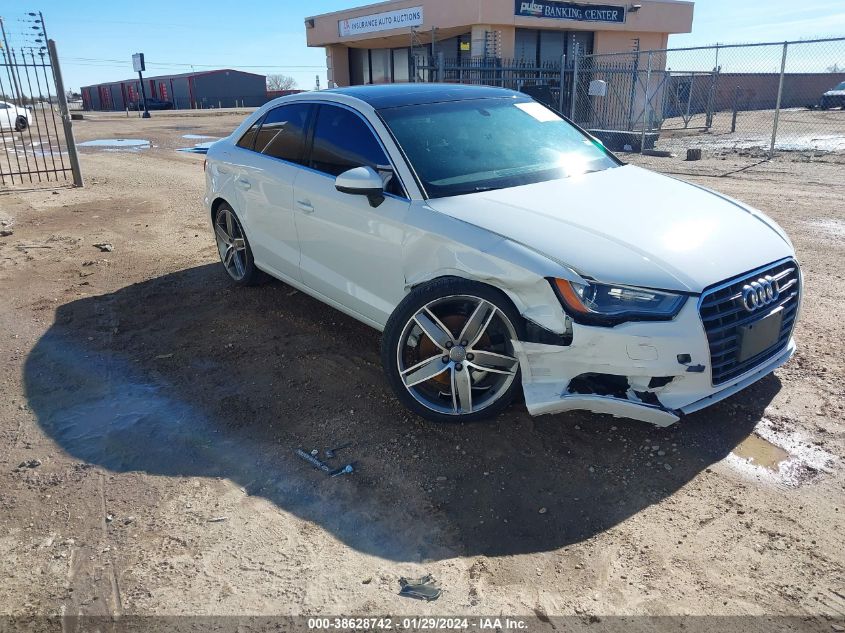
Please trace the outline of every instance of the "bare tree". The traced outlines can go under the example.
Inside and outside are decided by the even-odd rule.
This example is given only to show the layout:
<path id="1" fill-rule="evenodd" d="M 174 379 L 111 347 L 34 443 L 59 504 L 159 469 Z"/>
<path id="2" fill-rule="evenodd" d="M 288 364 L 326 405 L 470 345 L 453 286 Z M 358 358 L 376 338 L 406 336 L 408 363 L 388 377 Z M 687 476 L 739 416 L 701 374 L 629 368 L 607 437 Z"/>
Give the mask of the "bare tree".
<path id="1" fill-rule="evenodd" d="M 271 91 L 277 91 L 290 90 L 295 88 L 297 84 L 296 80 L 289 76 L 282 74 L 272 74 L 266 76 L 267 85 L 267 89 Z"/>

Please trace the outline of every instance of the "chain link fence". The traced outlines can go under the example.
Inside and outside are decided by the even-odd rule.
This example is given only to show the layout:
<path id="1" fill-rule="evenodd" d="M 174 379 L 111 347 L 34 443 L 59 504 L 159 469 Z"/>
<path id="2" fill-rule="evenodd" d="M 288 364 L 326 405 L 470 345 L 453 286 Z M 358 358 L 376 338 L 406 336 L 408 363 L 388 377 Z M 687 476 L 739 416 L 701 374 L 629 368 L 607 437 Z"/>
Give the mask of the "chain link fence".
<path id="1" fill-rule="evenodd" d="M 610 55 L 584 56 L 575 85 L 572 112 L 575 121 L 586 128 L 621 133 L 618 137 L 633 149 L 657 147 L 672 152 L 694 149 L 771 153 L 776 151 L 845 152 L 845 44 L 845 38 L 822 40 L 647 51 Z"/>
<path id="2" fill-rule="evenodd" d="M 492 85 L 521 90 L 561 112 L 617 151 L 661 150 L 679 154 L 687 149 L 769 155 L 777 151 L 796 151 L 818 153 L 845 152 L 845 37 L 819 40 L 670 49 L 576 56 L 541 65 L 515 60 L 489 59 L 453 60 L 437 57 L 415 56 L 413 78 L 417 80 Z"/>

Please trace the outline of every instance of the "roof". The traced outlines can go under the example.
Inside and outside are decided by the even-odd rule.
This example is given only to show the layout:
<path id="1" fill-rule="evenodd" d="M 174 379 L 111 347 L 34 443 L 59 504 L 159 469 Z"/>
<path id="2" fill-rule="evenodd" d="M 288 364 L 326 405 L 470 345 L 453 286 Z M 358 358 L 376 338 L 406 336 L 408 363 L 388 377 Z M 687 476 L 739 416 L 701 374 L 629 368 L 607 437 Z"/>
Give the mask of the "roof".
<path id="1" fill-rule="evenodd" d="M 144 80 L 149 81 L 155 81 L 171 79 L 197 77 L 225 72 L 226 73 L 235 73 L 265 78 L 265 76 L 255 73 L 233 69 L 226 68 L 218 69 L 161 75 L 151 76 L 144 76 Z M 93 88 L 99 86 L 111 85 L 125 83 L 138 82 L 137 76 L 130 79 L 108 81 L 90 85 L 82 86 L 82 88 Z"/>
<path id="2" fill-rule="evenodd" d="M 412 83 L 410 84 L 391 84 L 356 86 L 327 90 L 322 93 L 346 95 L 364 101 L 376 109 L 410 105 L 421 105 L 442 102 L 489 98 L 526 97 L 522 94 L 508 89 L 492 87 L 455 84 Z"/>

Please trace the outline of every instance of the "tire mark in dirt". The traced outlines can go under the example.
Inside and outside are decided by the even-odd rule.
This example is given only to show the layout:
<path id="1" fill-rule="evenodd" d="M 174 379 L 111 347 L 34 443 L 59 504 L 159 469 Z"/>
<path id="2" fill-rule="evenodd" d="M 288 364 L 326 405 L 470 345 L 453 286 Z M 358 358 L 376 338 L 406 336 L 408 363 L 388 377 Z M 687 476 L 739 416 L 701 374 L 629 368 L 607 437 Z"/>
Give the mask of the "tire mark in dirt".
<path id="1" fill-rule="evenodd" d="M 112 596 L 112 615 L 118 616 L 122 615 L 123 609 L 118 580 L 115 568 L 114 558 L 110 555 L 111 549 L 109 547 L 109 554 L 107 557 L 109 572 L 109 578 Z M 107 514 L 104 489 L 105 491 L 104 475 L 98 472 L 98 487 L 101 510 L 101 527 L 102 537 L 104 541 L 108 542 Z"/>

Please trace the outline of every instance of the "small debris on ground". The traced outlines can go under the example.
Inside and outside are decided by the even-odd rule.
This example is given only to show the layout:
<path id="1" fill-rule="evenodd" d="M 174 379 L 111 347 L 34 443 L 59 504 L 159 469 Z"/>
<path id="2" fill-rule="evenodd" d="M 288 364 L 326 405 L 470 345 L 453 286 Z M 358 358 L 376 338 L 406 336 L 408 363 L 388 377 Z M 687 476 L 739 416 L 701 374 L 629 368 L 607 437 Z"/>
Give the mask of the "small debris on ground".
<path id="1" fill-rule="evenodd" d="M 14 232 L 11 230 L 0 230 L 0 237 L 7 237 L 13 235 Z"/>
<path id="2" fill-rule="evenodd" d="M 435 585 L 435 581 L 429 573 L 418 579 L 411 579 L 404 577 L 400 577 L 399 581 L 401 589 L 398 595 L 428 601 L 433 601 L 440 597 L 443 590 Z"/>
<path id="3" fill-rule="evenodd" d="M 111 243 L 96 243 L 98 244 L 93 244 L 93 246 L 103 252 L 111 252 L 115 249 Z"/>
<path id="4" fill-rule="evenodd" d="M 217 523 L 226 521 L 229 518 L 225 516 L 219 516 L 217 517 L 213 517 L 208 519 L 207 522 L 213 523 Z"/>
<path id="5" fill-rule="evenodd" d="M 33 469 L 39 467 L 43 463 L 37 459 L 32 459 L 20 463 L 18 467 L 20 469 L 26 469 L 24 468 Z"/>

